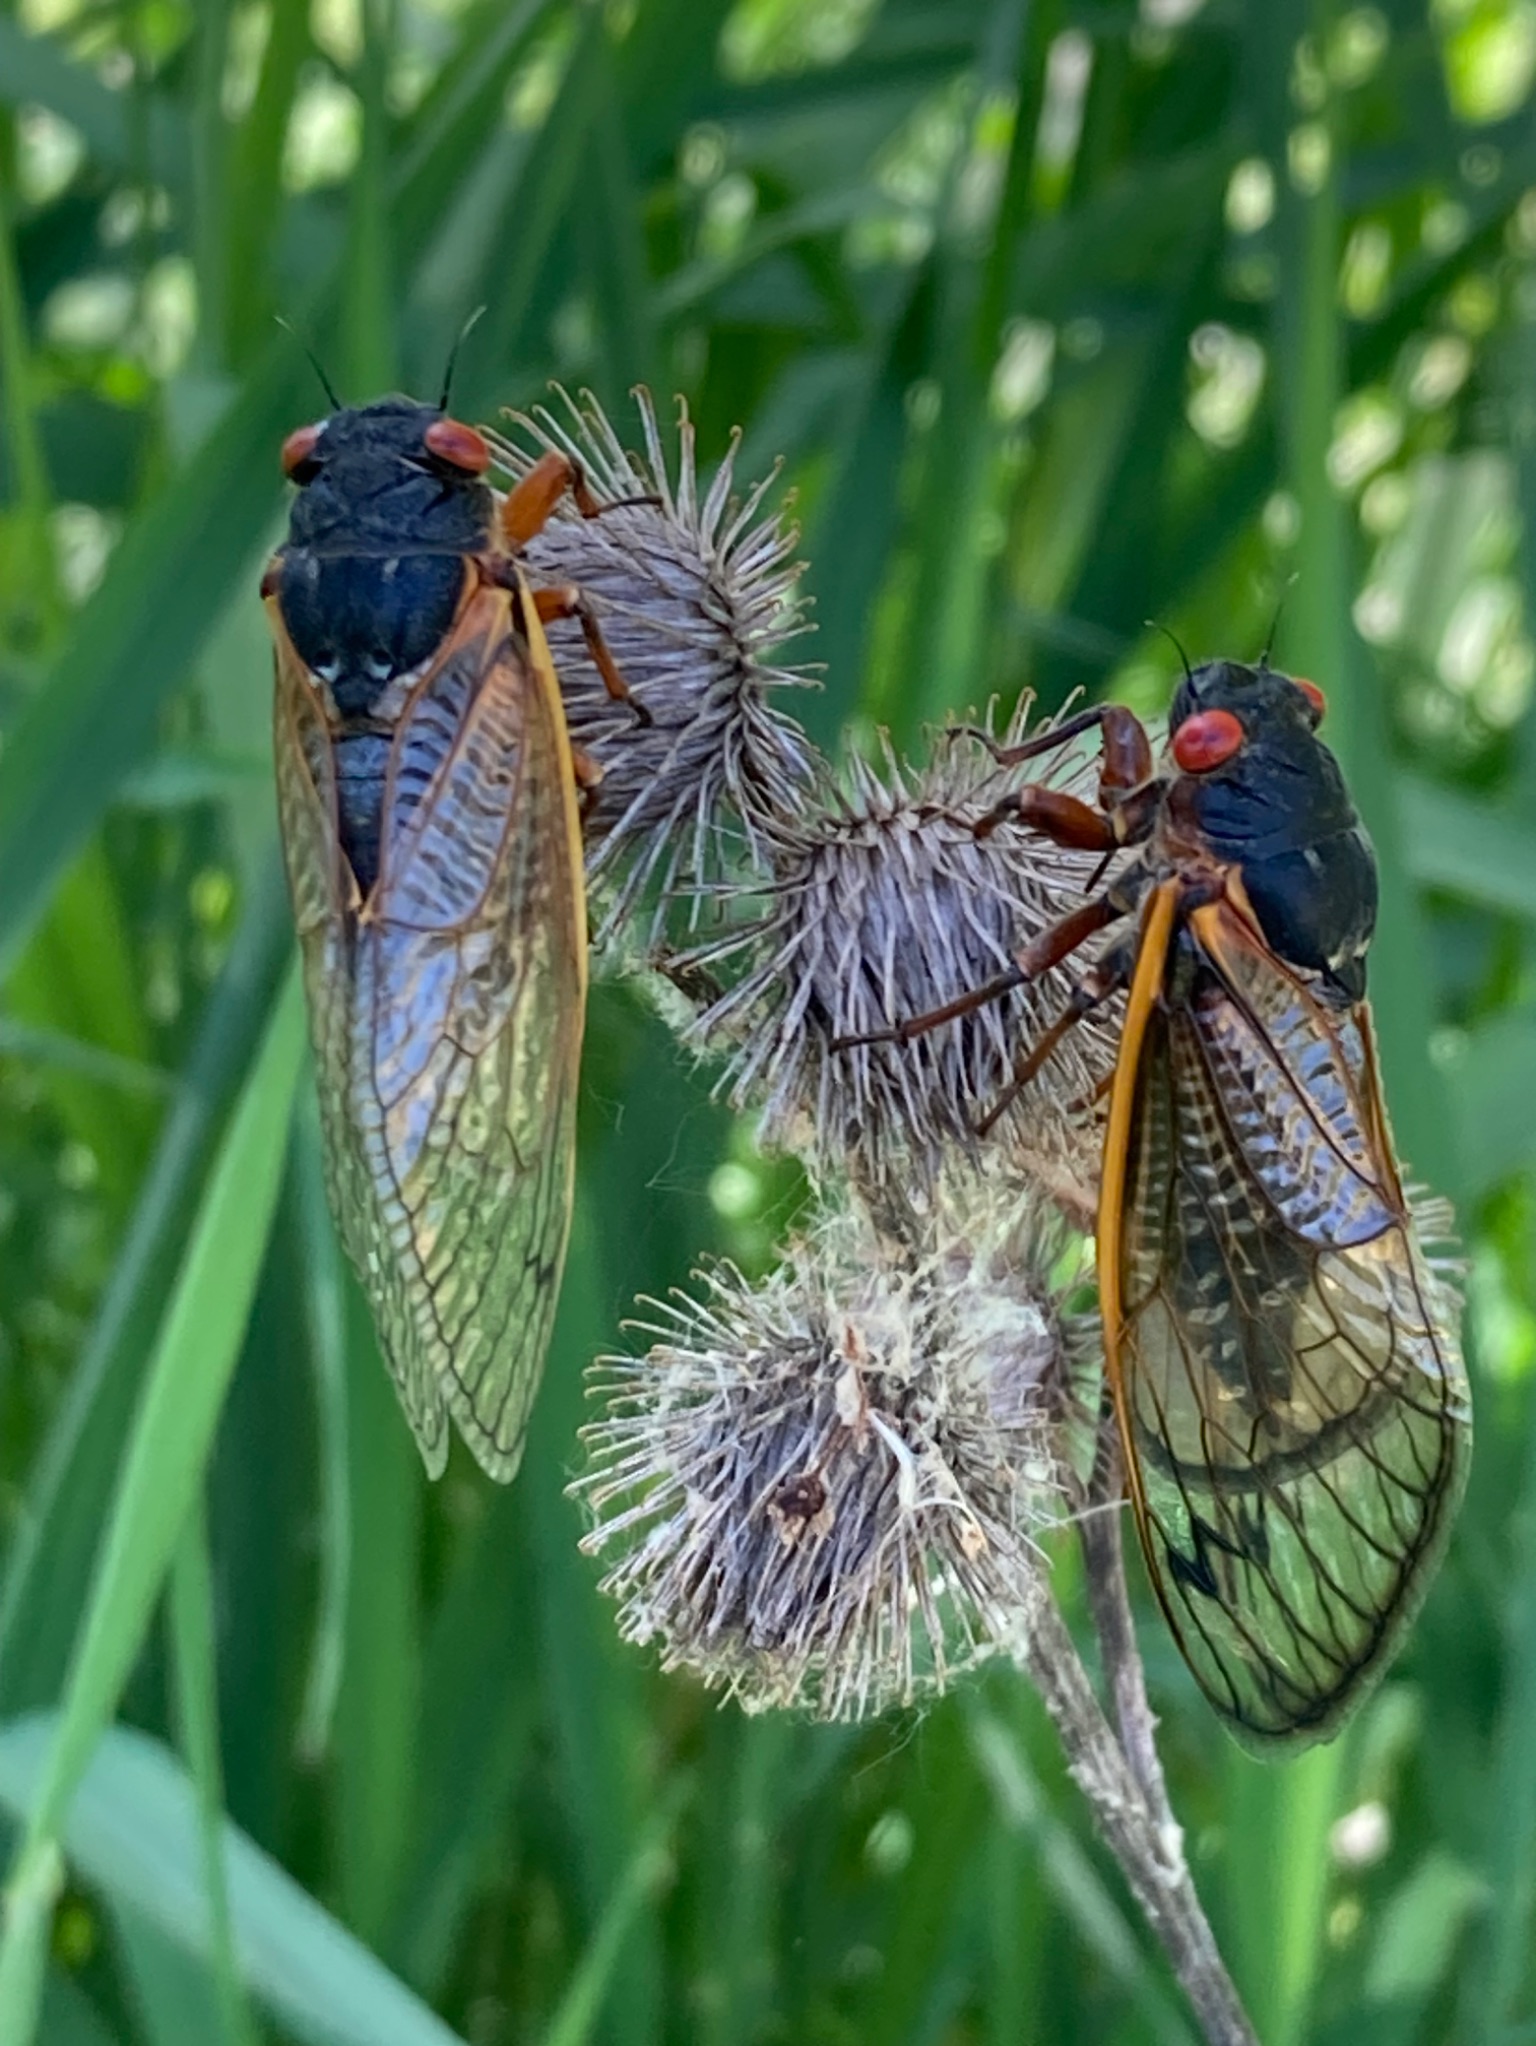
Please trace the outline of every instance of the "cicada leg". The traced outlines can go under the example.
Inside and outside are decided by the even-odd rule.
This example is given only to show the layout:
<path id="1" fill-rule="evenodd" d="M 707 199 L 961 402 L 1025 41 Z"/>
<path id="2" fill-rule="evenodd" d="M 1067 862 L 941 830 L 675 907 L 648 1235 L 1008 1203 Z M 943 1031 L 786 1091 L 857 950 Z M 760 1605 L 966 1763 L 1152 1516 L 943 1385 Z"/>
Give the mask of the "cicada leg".
<path id="1" fill-rule="evenodd" d="M 1024 1051 L 1015 1064 L 1010 1081 L 976 1126 L 978 1136 L 987 1136 L 1071 1030 L 1127 983 L 1128 961 L 1124 947 L 1118 946 L 1083 976 L 1054 1020 Z M 1021 963 L 1038 948 L 1057 941 L 1057 955 L 1044 963 L 1058 964 L 1089 935 L 1127 912 L 1110 894 L 1096 899 L 1046 932 L 1020 955 Z"/>
<path id="2" fill-rule="evenodd" d="M 604 768 L 591 754 L 573 745 L 571 749 L 571 767 L 576 786 L 580 816 L 584 822 L 590 817 L 596 804 L 598 792 L 604 775 Z"/>
<path id="3" fill-rule="evenodd" d="M 974 823 L 974 834 L 979 840 L 992 836 L 1004 822 L 1014 822 L 1038 831 L 1059 845 L 1079 850 L 1113 852 L 1119 845 L 1110 817 L 1071 794 L 1032 782 L 1006 795 Z"/>
<path id="4" fill-rule="evenodd" d="M 834 1051 L 883 1042 L 907 1043 L 935 1028 L 976 1011 L 1061 962 L 1086 939 L 1127 913 L 1127 907 L 1112 891 L 1094 899 L 1043 932 L 1020 952 L 1013 967 L 942 1006 L 906 1019 L 881 1031 L 850 1035 L 833 1039 L 830 1048 Z"/>
<path id="5" fill-rule="evenodd" d="M 999 766 L 1010 767 L 1040 755 L 1087 729 L 1100 728 L 1102 750 L 1097 809 L 1065 792 L 1031 783 L 1004 796 L 977 824 L 977 836 L 987 836 L 1005 821 L 1013 820 L 1071 848 L 1110 852 L 1144 839 L 1152 828 L 1159 796 L 1150 741 L 1138 717 L 1122 706 L 1103 704 L 1015 746 L 1000 746 L 986 740 Z"/>
<path id="6" fill-rule="evenodd" d="M 1150 742 L 1140 720 L 1122 706 L 1101 704 L 1015 746 L 1001 745 L 985 732 L 963 727 L 989 749 L 999 766 L 1009 767 L 1039 756 L 1083 732 L 1099 728 L 1103 746 L 1098 808 L 1067 792 L 1032 782 L 1008 793 L 973 823 L 976 838 L 985 840 L 1007 821 L 1038 831 L 1056 845 L 1104 854 L 1091 886 L 1096 886 L 1114 853 L 1149 836 L 1160 799 Z M 833 1039 L 833 1051 L 881 1042 L 906 1043 L 936 1027 L 973 1012 L 1062 963 L 1089 938 L 1129 913 L 1136 904 L 1115 886 L 1046 929 L 1019 953 L 1014 967 L 947 1004 L 881 1031 Z M 1063 1011 L 1021 1057 L 1006 1088 L 978 1126 L 977 1134 L 986 1135 L 1073 1027 L 1127 982 L 1127 957 L 1120 947 L 1083 976 Z"/>
<path id="7" fill-rule="evenodd" d="M 1141 788 L 1152 780 L 1154 772 L 1152 748 L 1145 728 L 1136 716 L 1123 706 L 1109 705 L 1103 707 L 1102 730 L 1102 757 L 1099 788 L 1101 802 L 1117 794 L 1123 794 Z"/>
<path id="8" fill-rule="evenodd" d="M 615 506 L 605 506 L 591 491 L 579 461 L 554 449 L 543 455 L 505 497 L 499 510 L 502 535 L 516 555 L 543 530 L 563 496 L 569 494 L 582 518 L 593 519 Z M 532 594 L 541 622 L 575 617 L 579 625 L 589 655 L 611 699 L 629 704 L 639 724 L 651 725 L 651 715 L 631 692 L 614 661 L 589 600 L 578 586 L 569 584 L 536 589 Z M 627 503 L 656 502 L 648 497 L 622 502 Z"/>
<path id="9" fill-rule="evenodd" d="M 1044 755 L 1085 732 L 1100 729 L 1103 756 L 1100 780 L 1100 798 L 1138 787 L 1153 777 L 1154 763 L 1150 740 L 1139 718 L 1125 706 L 1104 704 L 1090 707 L 1029 738 L 1013 744 L 1000 743 L 989 734 L 974 727 L 954 728 L 983 743 L 999 766 L 1011 767 Z"/>
<path id="10" fill-rule="evenodd" d="M 972 1013 L 1023 984 L 1028 977 L 1020 967 L 1015 966 L 940 1007 L 905 1019 L 900 1023 L 872 1032 L 850 1034 L 831 1039 L 829 1049 L 836 1051 L 883 1043 L 907 1044 L 934 1029 Z"/>
<path id="11" fill-rule="evenodd" d="M 653 722 L 650 712 L 631 692 L 614 661 L 590 602 L 577 584 L 539 587 L 532 592 L 533 602 L 542 623 L 569 618 L 577 619 L 590 658 L 611 699 L 628 704 L 638 723 L 649 727 Z"/>
<path id="12" fill-rule="evenodd" d="M 569 494 L 584 519 L 599 516 L 604 507 L 591 491 L 580 462 L 554 449 L 539 458 L 525 476 L 508 492 L 501 506 L 500 521 L 503 536 L 514 549 L 521 549 L 542 531 L 562 497 Z"/>

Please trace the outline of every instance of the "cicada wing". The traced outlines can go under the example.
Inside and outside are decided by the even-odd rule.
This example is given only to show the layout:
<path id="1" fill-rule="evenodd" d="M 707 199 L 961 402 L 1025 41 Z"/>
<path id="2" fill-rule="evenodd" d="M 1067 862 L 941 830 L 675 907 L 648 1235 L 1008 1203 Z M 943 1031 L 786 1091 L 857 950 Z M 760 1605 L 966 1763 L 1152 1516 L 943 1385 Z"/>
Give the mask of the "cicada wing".
<path id="1" fill-rule="evenodd" d="M 523 606 L 528 639 L 514 632 L 507 593 L 486 587 L 470 600 L 441 659 L 413 694 L 396 732 L 387 791 L 378 886 L 361 921 L 353 1120 L 371 1181 L 376 1217 L 398 1279 L 376 1295 L 381 1337 L 402 1391 L 429 1379 L 484 1469 L 502 1481 L 515 1474 L 556 1308 L 570 1218 L 578 1079 L 586 984 L 585 903 L 575 780 L 556 680 L 531 602 Z"/>
<path id="2" fill-rule="evenodd" d="M 339 1234 L 370 1298 L 381 1332 L 406 1312 L 405 1285 L 393 1249 L 354 1107 L 369 1084 L 369 996 L 358 988 L 359 963 L 371 979 L 370 947 L 359 945 L 357 886 L 340 851 L 333 744 L 315 685 L 293 647 L 274 601 L 267 603 L 276 647 L 275 752 L 280 828 L 303 966 L 319 1103 L 327 1197 Z M 383 1342 L 400 1398 L 430 1474 L 439 1475 L 447 1462 L 448 1412 L 426 1360 L 392 1348 Z"/>
<path id="3" fill-rule="evenodd" d="M 1468 1393 L 1456 1335 L 1457 1309 L 1426 1263 L 1390 1152 L 1364 1015 L 1328 1011 L 1220 905 L 1192 918 L 1193 990 L 1150 1009 L 1134 1073 L 1124 1192 L 1115 1242 L 1100 1249 L 1117 1260 L 1118 1333 L 1107 1341 L 1143 1549 L 1159 1598 L 1198 1683 L 1240 1736 L 1257 1745 L 1324 1738 L 1379 1674 L 1422 1594 L 1463 1480 L 1471 1441 Z"/>
<path id="4" fill-rule="evenodd" d="M 530 603 L 527 641 L 514 631 L 509 596 L 485 586 L 467 604 L 442 652 L 414 689 L 396 728 L 384 805 L 379 878 L 366 905 L 323 915 L 305 940 L 330 1194 L 344 1243 L 373 1306 L 382 1348 L 430 1474 L 444 1469 L 450 1413 L 486 1471 L 503 1481 L 515 1474 L 557 1301 L 571 1206 L 577 1088 L 585 993 L 585 910 L 575 784 L 556 680 Z M 308 835 L 319 846 L 318 818 L 334 803 L 334 782 L 318 792 Z M 294 879 L 295 908 L 302 919 L 314 891 Z M 290 871 L 302 878 L 315 862 L 290 854 Z"/>

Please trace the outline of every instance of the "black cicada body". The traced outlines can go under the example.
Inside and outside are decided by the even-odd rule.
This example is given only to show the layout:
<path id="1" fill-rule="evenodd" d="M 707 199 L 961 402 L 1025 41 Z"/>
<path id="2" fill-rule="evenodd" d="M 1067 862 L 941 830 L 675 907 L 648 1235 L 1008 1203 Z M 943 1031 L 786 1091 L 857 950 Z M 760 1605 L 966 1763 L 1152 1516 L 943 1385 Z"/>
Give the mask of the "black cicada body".
<path id="1" fill-rule="evenodd" d="M 997 757 L 1011 765 L 1098 724 L 1104 747 L 1098 808 L 1034 784 L 1013 792 L 985 828 L 1021 821 L 1065 844 L 1130 854 L 1109 888 L 1020 955 L 1021 978 L 1063 960 L 1097 930 L 1120 931 L 1080 982 L 1077 1001 L 1019 1068 L 1026 1082 L 1076 1017 L 1124 990 L 1125 1014 L 1108 1107 L 1096 1228 L 1107 1374 L 1132 1504 L 1150 1577 L 1180 1647 L 1202 1689 L 1239 1737 L 1257 1746 L 1328 1737 L 1380 1673 L 1426 1585 L 1465 1477 L 1472 1429 L 1455 1303 L 1426 1258 L 1400 1176 L 1382 1097 L 1364 981 L 1377 900 L 1376 861 L 1335 759 L 1318 737 L 1322 692 L 1263 666 L 1216 661 L 1191 672 L 1175 698 L 1162 768 L 1139 721 L 1116 706 L 1092 710 Z"/>
<path id="2" fill-rule="evenodd" d="M 282 834 L 305 971 L 332 1212 L 374 1310 L 383 1351 L 430 1473 L 444 1468 L 450 1416 L 485 1469 L 500 1480 L 515 1474 L 556 1306 L 569 1222 L 586 979 L 586 936 L 577 777 L 540 618 L 576 609 L 572 592 L 529 592 L 516 555 L 564 488 L 581 486 L 569 463 L 552 462 L 503 500 L 483 482 L 490 454 L 479 434 L 434 408 L 396 397 L 334 414 L 289 436 L 282 459 L 297 488 L 287 537 L 262 581 L 276 652 L 276 753 Z"/>

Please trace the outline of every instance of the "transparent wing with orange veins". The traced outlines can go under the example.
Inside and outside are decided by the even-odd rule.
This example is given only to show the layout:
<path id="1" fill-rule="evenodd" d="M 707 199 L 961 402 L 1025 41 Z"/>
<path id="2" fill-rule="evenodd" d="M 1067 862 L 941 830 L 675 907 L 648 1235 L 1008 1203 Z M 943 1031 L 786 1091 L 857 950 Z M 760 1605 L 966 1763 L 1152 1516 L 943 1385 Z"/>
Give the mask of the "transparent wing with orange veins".
<path id="1" fill-rule="evenodd" d="M 1457 1304 L 1428 1267 L 1404 1199 L 1380 1101 L 1366 1012 L 1328 1009 L 1263 948 L 1236 911 L 1221 903 L 1194 911 L 1180 938 L 1173 990 L 1149 1010 L 1136 1071 L 1117 1254 L 1120 1336 L 1109 1348 L 1138 1524 L 1150 1573 L 1185 1658 L 1212 1703 L 1251 1745 L 1324 1738 L 1376 1678 L 1421 1595 L 1466 1473 L 1471 1416 L 1457 1335 Z"/>
<path id="2" fill-rule="evenodd" d="M 363 904 L 338 846 L 332 745 L 312 683 L 274 617 L 278 640 L 277 760 L 283 834 L 306 975 L 332 1210 L 374 1310 L 383 1350 L 430 1473 L 446 1464 L 450 1416 L 487 1472 L 503 1481 L 515 1474 L 555 1312 L 570 1217 L 578 1072 L 585 997 L 585 911 L 574 777 L 557 686 L 531 605 L 528 643 L 514 633 L 508 595 L 483 587 L 468 603 L 441 654 L 413 690 L 393 739 L 376 888 Z"/>

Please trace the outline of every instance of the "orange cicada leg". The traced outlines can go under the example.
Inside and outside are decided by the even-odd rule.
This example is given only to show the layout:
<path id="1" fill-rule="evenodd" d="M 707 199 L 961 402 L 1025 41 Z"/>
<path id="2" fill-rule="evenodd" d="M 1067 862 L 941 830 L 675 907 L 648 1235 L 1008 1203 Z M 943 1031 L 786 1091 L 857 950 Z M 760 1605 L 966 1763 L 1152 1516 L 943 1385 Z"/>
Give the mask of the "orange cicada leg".
<path id="1" fill-rule="evenodd" d="M 614 506 L 605 506 L 593 495 L 580 462 L 554 449 L 543 455 L 504 498 L 498 518 L 502 535 L 515 556 L 544 529 L 563 496 L 569 494 L 583 519 L 595 518 Z M 535 588 L 532 599 L 542 623 L 571 617 L 577 620 L 590 658 L 611 698 L 629 704 L 639 724 L 652 724 L 650 713 L 632 694 L 611 654 L 590 601 L 576 584 L 567 584 Z M 652 499 L 622 500 L 626 503 L 656 501 Z"/>
<path id="2" fill-rule="evenodd" d="M 1162 788 L 1154 778 L 1151 746 L 1140 720 L 1122 706 L 1101 704 L 1013 746 L 1004 746 L 976 728 L 961 728 L 985 745 L 1000 766 L 1008 767 L 1045 754 L 1079 734 L 1097 728 L 1103 739 L 1099 808 L 1067 792 L 1033 782 L 1009 793 L 973 823 L 976 837 L 984 840 L 1009 821 L 1034 830 L 1060 846 L 1104 854 L 1099 874 L 1117 851 L 1150 835 Z M 1019 953 L 1014 967 L 937 1009 L 909 1018 L 887 1030 L 834 1039 L 833 1050 L 880 1042 L 906 1043 L 934 1028 L 971 1013 L 1066 961 L 1086 940 L 1128 914 L 1132 905 L 1113 887 L 1046 929 Z M 1007 1088 L 977 1128 L 985 1136 L 1072 1028 L 1127 982 L 1127 963 L 1118 950 L 1084 975 L 1061 1014 L 1020 1057 Z"/>
<path id="3" fill-rule="evenodd" d="M 1110 893 L 1094 899 L 1043 932 L 1019 953 L 1016 965 L 943 1006 L 906 1019 L 888 1029 L 833 1039 L 830 1048 L 836 1050 L 883 1042 L 907 1043 L 946 1023 L 970 1014 L 1059 964 L 1091 936 L 1126 914 L 1126 907 Z M 1064 1032 L 1053 1023 L 1041 1058 L 1045 1057 Z M 1095 1006 L 1104 996 L 1096 995 L 1087 1007 Z"/>
<path id="4" fill-rule="evenodd" d="M 515 549 L 523 547 L 543 530 L 562 497 L 569 493 L 583 518 L 597 517 L 604 508 L 591 492 L 580 463 L 557 451 L 550 451 L 541 457 L 507 495 L 501 506 L 500 521 L 503 536 Z"/>
<path id="5" fill-rule="evenodd" d="M 1154 762 L 1150 740 L 1139 718 L 1123 706 L 1107 705 L 1102 707 L 1101 731 L 1103 753 L 1099 785 L 1101 802 L 1115 794 L 1138 789 L 1153 778 Z"/>
<path id="6" fill-rule="evenodd" d="M 1110 853 L 1148 837 L 1162 797 L 1150 742 L 1142 722 L 1125 706 L 1098 705 L 1013 746 L 1000 746 L 984 733 L 972 731 L 989 749 L 1000 766 L 1009 767 L 1043 755 L 1084 732 L 1099 729 L 1102 749 L 1097 808 L 1065 792 L 1032 783 L 1009 793 L 976 823 L 977 837 L 987 837 L 1005 821 L 1014 821 L 1066 847 Z"/>
<path id="7" fill-rule="evenodd" d="M 592 606 L 578 584 L 537 587 L 532 593 L 533 603 L 541 622 L 571 618 L 578 622 L 589 656 L 611 698 L 628 704 L 641 724 L 652 724 L 651 715 L 633 695 L 613 659 Z"/>

